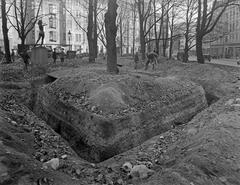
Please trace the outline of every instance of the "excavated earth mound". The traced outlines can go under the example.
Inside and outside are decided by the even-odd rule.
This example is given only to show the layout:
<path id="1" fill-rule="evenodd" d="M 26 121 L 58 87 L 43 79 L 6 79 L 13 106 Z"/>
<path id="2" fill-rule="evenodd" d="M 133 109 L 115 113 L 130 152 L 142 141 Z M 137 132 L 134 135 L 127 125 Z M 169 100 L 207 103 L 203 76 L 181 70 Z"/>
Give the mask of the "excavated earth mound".
<path id="1" fill-rule="evenodd" d="M 238 80 L 234 74 L 230 72 L 210 64 L 187 64 L 176 61 L 167 61 L 169 62 L 164 62 L 158 65 L 158 69 L 154 74 L 154 75 L 159 76 L 166 76 L 173 75 L 184 80 L 187 79 L 201 85 L 204 89 L 207 95 L 209 95 L 220 98 L 220 97 L 225 96 L 232 93 L 235 90 L 232 84 L 236 82 Z M 239 72 L 235 73 L 239 75 Z"/>
<path id="2" fill-rule="evenodd" d="M 234 96 L 232 97 L 225 97 L 200 113 L 192 119 L 184 129 L 177 128 L 152 138 L 135 148 L 105 161 L 101 163 L 101 165 L 111 167 L 114 169 L 119 169 L 126 162 L 130 162 L 133 164 L 151 164 L 151 168 L 156 172 L 149 178 L 144 180 L 138 179 L 131 180 L 130 184 L 145 185 L 199 185 L 236 185 L 240 184 L 240 117 L 239 113 L 240 109 L 240 100 L 239 96 Z"/>
<path id="3" fill-rule="evenodd" d="M 168 130 L 175 124 L 185 123 L 207 106 L 205 93 L 202 87 L 190 81 L 183 81 L 173 77 L 161 78 L 152 78 L 142 75 L 117 75 L 115 76 L 86 71 L 75 77 L 69 77 L 61 78 L 52 83 L 42 88 L 39 92 L 35 108 L 35 112 L 48 123 L 51 127 L 65 138 L 79 155 L 81 157 L 93 162 L 99 162 L 125 151 L 142 143 L 152 137 Z"/>

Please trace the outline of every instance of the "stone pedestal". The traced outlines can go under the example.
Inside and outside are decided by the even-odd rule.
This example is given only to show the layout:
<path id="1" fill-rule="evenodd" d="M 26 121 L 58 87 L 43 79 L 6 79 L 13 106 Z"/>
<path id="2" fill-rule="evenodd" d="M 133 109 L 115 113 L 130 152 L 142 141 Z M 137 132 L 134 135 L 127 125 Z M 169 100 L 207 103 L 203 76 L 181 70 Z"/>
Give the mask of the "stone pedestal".
<path id="1" fill-rule="evenodd" d="M 37 48 L 33 48 L 31 52 L 31 59 L 32 67 L 45 68 L 46 68 L 48 61 L 48 50 L 44 47 L 35 47 Z"/>

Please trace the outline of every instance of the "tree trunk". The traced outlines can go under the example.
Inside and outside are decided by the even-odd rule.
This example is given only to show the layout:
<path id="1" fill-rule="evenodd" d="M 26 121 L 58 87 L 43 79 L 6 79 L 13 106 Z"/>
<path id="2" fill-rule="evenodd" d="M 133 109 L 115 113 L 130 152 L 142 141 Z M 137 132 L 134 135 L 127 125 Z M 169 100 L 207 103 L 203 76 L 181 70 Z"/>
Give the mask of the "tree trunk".
<path id="1" fill-rule="evenodd" d="M 133 49 L 132 51 L 133 57 L 135 54 L 135 32 L 136 28 L 135 30 L 136 24 L 135 25 L 136 19 L 136 9 L 135 4 L 134 2 L 133 9 L 134 7 L 133 14 L 133 47 L 132 45 Z"/>
<path id="2" fill-rule="evenodd" d="M 97 41 L 98 43 L 97 28 L 97 8 L 98 0 L 94 0 L 94 12 L 93 10 L 94 16 L 94 42 L 93 40 L 94 44 L 94 49 L 95 53 L 94 58 L 97 58 L 98 52 L 98 46 Z"/>
<path id="3" fill-rule="evenodd" d="M 143 27 L 140 26 L 140 41 L 141 49 L 142 59 L 144 62 L 145 58 L 146 48 L 146 44 L 145 40 Z"/>
<path id="4" fill-rule="evenodd" d="M 22 37 L 20 38 L 22 47 L 26 46 L 25 45 L 25 42 L 26 38 L 24 37 Z"/>
<path id="5" fill-rule="evenodd" d="M 169 14 L 168 12 L 166 16 L 167 16 L 165 31 L 163 27 L 164 32 L 163 47 L 163 56 L 165 57 L 168 55 L 166 54 L 168 43 L 168 35 L 169 37 L 168 32 L 168 28 L 169 18 Z"/>
<path id="6" fill-rule="evenodd" d="M 94 38 L 94 29 L 93 12 L 93 0 L 89 0 L 88 21 L 87 38 L 88 38 L 89 54 L 89 62 L 94 62 L 95 60 L 95 55 Z"/>
<path id="7" fill-rule="evenodd" d="M 198 63 L 204 64 L 203 47 L 203 43 L 202 40 L 203 40 L 202 36 L 201 36 L 197 34 L 196 39 L 196 47 L 197 59 Z"/>
<path id="8" fill-rule="evenodd" d="M 145 60 L 146 46 L 146 44 L 144 32 L 144 10 L 143 12 L 144 8 L 144 1 L 138 0 L 137 4 L 138 6 L 139 19 L 140 35 L 140 39 L 141 53 L 142 57 L 141 57 L 143 61 Z"/>
<path id="9" fill-rule="evenodd" d="M 169 52 L 169 59 L 173 58 L 172 57 L 173 45 L 173 28 L 172 28 L 170 37 L 170 41 Z"/>
<path id="10" fill-rule="evenodd" d="M 186 30 L 185 37 L 185 44 L 184 49 L 183 62 L 187 63 L 189 58 L 189 53 L 188 55 L 189 51 L 189 42 L 188 44 L 189 40 L 189 31 L 188 27 L 189 29 L 188 25 Z"/>
<path id="11" fill-rule="evenodd" d="M 1 5 L 2 5 L 1 7 L 2 11 L 1 9 L 2 15 L 1 14 L 2 18 L 2 28 L 4 40 L 5 55 L 6 59 L 6 63 L 10 63 L 11 61 L 10 48 L 9 44 L 8 31 L 7 23 L 6 10 L 6 2 L 5 0 L 1 0 Z"/>
<path id="12" fill-rule="evenodd" d="M 107 50 L 107 70 L 109 73 L 116 74 L 118 73 L 117 63 L 116 44 L 117 26 L 116 26 L 117 8 L 118 6 L 116 0 L 108 0 L 108 9 L 105 15 L 105 26 L 106 32 Z"/>
<path id="13" fill-rule="evenodd" d="M 120 54 L 122 57 L 123 53 L 123 33 L 122 22 L 122 18 L 120 18 L 120 24 L 119 28 L 120 36 Z"/>

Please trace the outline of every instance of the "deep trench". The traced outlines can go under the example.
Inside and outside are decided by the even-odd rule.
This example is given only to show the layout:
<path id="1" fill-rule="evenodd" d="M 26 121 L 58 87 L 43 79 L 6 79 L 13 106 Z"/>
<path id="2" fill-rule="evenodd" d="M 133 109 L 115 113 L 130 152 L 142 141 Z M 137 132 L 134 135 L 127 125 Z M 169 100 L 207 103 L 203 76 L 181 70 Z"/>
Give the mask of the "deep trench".
<path id="1" fill-rule="evenodd" d="M 114 153 L 114 151 L 111 151 L 99 154 L 99 153 L 92 152 L 96 150 L 86 145 L 83 137 L 79 136 L 79 133 L 70 126 L 58 120 L 52 120 L 50 121 L 55 121 L 54 126 L 50 124 L 49 123 L 50 120 L 45 120 L 43 120 L 47 122 L 47 124 L 51 126 L 53 130 L 63 137 L 77 154 L 78 154 L 79 157 L 84 159 L 90 162 L 95 163 L 101 162 L 110 158 L 120 153 Z M 38 89 L 42 86 L 53 82 L 58 79 L 50 76 L 46 76 L 46 77 L 36 80 L 32 81 L 31 84 L 32 87 L 31 98 L 30 102 L 28 104 L 31 110 L 34 111 L 34 107 L 37 100 Z M 205 89 L 206 94 L 205 95 L 207 102 L 208 106 L 209 106 L 218 101 L 220 99 L 218 97 L 210 93 L 206 92 L 206 90 Z M 196 116 L 195 114 L 194 116 L 184 123 L 174 123 L 176 127 L 177 126 L 183 124 L 185 124 Z M 37 115 L 36 111 L 35 114 Z"/>

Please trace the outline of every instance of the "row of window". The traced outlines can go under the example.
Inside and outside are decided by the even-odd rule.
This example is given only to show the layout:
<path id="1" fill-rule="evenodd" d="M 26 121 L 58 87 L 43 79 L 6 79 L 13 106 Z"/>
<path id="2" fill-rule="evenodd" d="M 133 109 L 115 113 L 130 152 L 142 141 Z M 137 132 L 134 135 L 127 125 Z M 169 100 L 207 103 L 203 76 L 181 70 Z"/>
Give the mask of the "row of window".
<path id="1" fill-rule="evenodd" d="M 55 31 L 49 31 L 49 41 L 53 42 L 57 42 L 57 32 Z M 81 40 L 84 44 L 86 40 L 86 38 L 85 33 L 84 35 L 83 33 L 83 38 L 81 38 L 82 35 L 80 34 L 75 34 L 75 42 L 81 42 Z M 69 39 L 72 40 L 72 37 Z"/>

